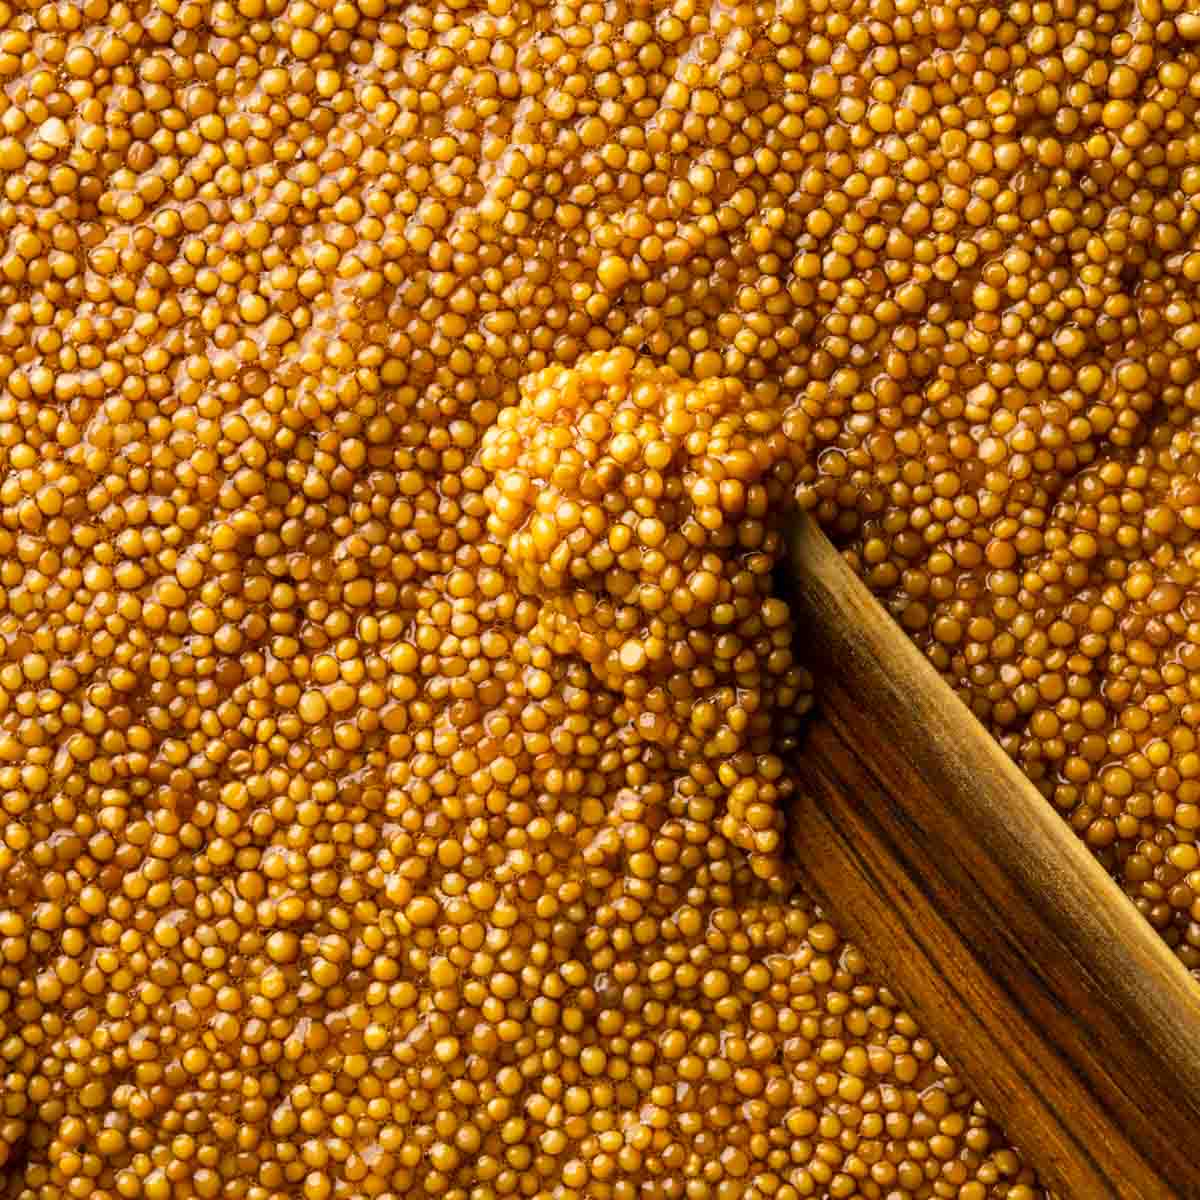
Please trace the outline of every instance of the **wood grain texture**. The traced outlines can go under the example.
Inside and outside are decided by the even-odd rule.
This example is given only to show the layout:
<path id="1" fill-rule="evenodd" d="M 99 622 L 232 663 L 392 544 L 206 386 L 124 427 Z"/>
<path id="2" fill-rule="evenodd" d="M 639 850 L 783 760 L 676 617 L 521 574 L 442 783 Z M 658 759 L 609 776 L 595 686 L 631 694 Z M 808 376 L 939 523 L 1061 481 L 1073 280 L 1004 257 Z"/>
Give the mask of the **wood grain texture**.
<path id="1" fill-rule="evenodd" d="M 849 935 L 861 944 L 922 1025 L 1058 1194 L 1071 1200 L 1200 1198 L 1200 988 L 1083 845 L 883 610 L 811 520 L 802 516 L 790 531 L 791 596 L 801 654 L 819 678 L 819 711 L 804 736 L 800 793 L 789 814 L 790 836 L 805 876 Z"/>

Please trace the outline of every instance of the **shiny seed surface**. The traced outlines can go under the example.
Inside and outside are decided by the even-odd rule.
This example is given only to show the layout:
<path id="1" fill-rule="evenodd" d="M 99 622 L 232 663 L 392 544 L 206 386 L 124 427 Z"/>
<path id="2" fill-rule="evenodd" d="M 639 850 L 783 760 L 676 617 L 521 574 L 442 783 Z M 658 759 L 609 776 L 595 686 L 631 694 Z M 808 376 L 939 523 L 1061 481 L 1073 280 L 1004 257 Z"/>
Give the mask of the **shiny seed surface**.
<path id="1" fill-rule="evenodd" d="M 393 0 L 65 0 L 0 6 L 0 1193 L 23 1200 L 382 1198 L 1036 1200 L 1041 1186 L 879 977 L 810 902 L 781 848 L 794 730 L 813 698 L 783 603 L 770 593 L 780 511 L 793 500 L 813 510 L 878 595 L 1193 970 L 1200 969 L 1200 605 L 1198 16 L 1164 0 L 946 5 L 904 0 L 398 3 Z"/>

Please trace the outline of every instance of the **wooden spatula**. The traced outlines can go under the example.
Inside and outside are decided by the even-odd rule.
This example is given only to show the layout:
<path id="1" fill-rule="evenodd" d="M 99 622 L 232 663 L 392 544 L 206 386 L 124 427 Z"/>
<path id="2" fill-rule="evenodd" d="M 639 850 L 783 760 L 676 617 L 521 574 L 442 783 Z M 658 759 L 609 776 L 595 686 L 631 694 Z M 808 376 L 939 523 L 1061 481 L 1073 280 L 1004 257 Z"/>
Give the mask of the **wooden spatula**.
<path id="1" fill-rule="evenodd" d="M 804 876 L 847 933 L 859 943 L 1050 1186 L 1069 1200 L 1153 1200 L 1200 1196 L 1200 988 L 1135 907 L 881 607 L 810 518 L 801 516 L 790 529 L 791 596 L 803 656 L 819 680 L 818 711 L 804 734 L 800 794 L 789 814 L 790 836 Z"/>

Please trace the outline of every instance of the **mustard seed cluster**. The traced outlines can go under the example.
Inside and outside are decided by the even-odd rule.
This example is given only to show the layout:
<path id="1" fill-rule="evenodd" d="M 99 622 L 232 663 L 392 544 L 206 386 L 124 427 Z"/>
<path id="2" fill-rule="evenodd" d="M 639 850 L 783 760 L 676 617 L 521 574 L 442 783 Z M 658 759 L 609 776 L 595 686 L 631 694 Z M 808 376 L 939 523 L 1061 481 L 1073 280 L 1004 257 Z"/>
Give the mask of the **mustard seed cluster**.
<path id="1" fill-rule="evenodd" d="M 1199 138 L 1200 18 L 1181 0 L 1017 0 L 925 5 L 916 0 L 568 0 L 135 0 L 0 1 L 0 1197 L 22 1200 L 495 1200 L 1041 1200 L 1042 1188 L 885 986 L 804 897 L 780 851 L 794 733 L 812 693 L 770 578 L 786 503 L 811 507 L 902 624 L 1113 872 L 1188 966 L 1200 970 L 1200 669 Z"/>

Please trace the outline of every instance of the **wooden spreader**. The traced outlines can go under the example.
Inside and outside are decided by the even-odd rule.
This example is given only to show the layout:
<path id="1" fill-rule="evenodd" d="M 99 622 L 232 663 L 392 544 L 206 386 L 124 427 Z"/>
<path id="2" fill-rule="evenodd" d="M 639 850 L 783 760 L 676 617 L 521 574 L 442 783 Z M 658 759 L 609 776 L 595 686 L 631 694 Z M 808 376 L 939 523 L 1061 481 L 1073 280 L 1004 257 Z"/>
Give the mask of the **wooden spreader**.
<path id="1" fill-rule="evenodd" d="M 804 876 L 845 931 L 854 938 L 1043 1178 L 1065 1200 L 1164 1200 L 1200 1196 L 1200 987 L 1067 826 L 885 612 L 811 520 L 802 516 L 790 527 L 790 596 L 804 656 L 819 681 L 818 709 L 804 735 L 799 794 L 789 814 L 790 837 Z"/>

